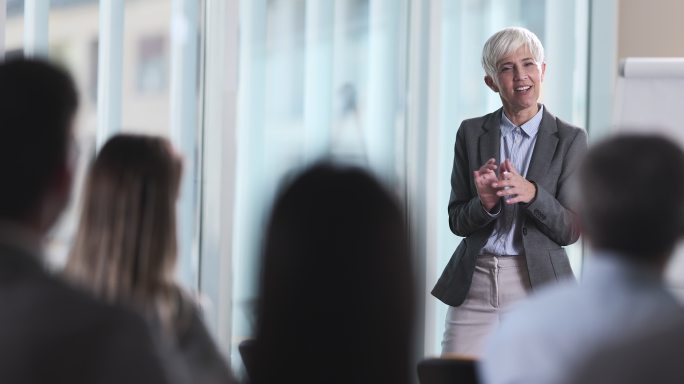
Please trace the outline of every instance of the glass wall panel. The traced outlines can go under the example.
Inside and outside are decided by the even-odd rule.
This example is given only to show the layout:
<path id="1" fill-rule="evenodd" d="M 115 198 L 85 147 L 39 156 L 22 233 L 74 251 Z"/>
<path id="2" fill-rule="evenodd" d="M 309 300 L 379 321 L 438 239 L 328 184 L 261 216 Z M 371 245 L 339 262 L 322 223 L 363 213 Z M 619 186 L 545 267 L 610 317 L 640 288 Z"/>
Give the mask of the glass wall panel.
<path id="1" fill-rule="evenodd" d="M 399 191 L 404 176 L 402 158 L 405 107 L 404 103 L 406 47 L 406 0 L 252 0 L 240 3 L 240 44 L 236 197 L 233 252 L 234 282 L 233 332 L 235 345 L 242 339 L 251 336 L 254 325 L 259 247 L 271 201 L 281 181 L 291 172 L 322 156 L 334 156 L 337 160 L 367 166 Z"/>
<path id="2" fill-rule="evenodd" d="M 172 24 L 172 0 L 129 0 L 111 4 L 123 13 L 124 25 L 104 33 L 121 34 L 121 51 L 111 51 L 122 64 L 102 66 L 99 61 L 101 30 L 100 0 L 53 0 L 48 3 L 36 2 L 37 7 L 49 4 L 47 20 L 38 22 L 37 29 L 42 32 L 47 31 L 47 58 L 65 67 L 74 77 L 80 96 L 80 106 L 75 126 L 76 137 L 80 153 L 75 187 L 71 204 L 53 233 L 49 249 L 50 259 L 57 268 L 64 262 L 76 225 L 83 178 L 87 165 L 95 154 L 98 137 L 98 77 L 100 71 L 116 71 L 121 89 L 120 110 L 113 111 L 117 124 L 107 135 L 120 131 L 152 134 L 172 138 L 171 116 L 172 66 L 171 50 L 173 41 L 182 41 L 186 37 L 197 46 L 199 39 L 199 20 L 188 20 L 179 15 Z M 196 104 L 185 103 L 182 108 L 194 113 L 182 114 L 182 118 L 189 117 L 189 123 L 185 120 L 177 125 L 179 133 L 173 137 L 174 142 L 185 158 L 184 176 L 191 184 L 183 189 L 179 206 L 185 217 L 179 221 L 182 252 L 179 257 L 179 274 L 183 282 L 191 288 L 197 287 L 198 261 L 193 247 L 198 228 L 199 202 L 194 189 L 198 186 L 195 165 L 200 149 L 195 139 L 188 148 L 182 147 L 181 131 L 189 131 L 192 138 L 197 132 Z M 25 0 L 8 0 L 7 5 L 7 19 L 5 27 L 7 57 L 24 54 L 29 42 L 25 42 Z M 194 61 L 190 75 L 184 72 L 178 78 L 180 83 L 187 77 L 193 85 L 179 90 L 179 94 L 188 91 L 193 101 L 197 102 L 199 49 L 188 50 Z M 110 89 L 103 89 L 106 95 L 119 95 Z M 199 1 L 191 4 L 196 11 L 202 5 Z"/>
<path id="3" fill-rule="evenodd" d="M 450 175 L 453 162 L 453 148 L 457 129 L 462 120 L 483 115 L 501 107 L 499 96 L 488 88 L 483 82 L 484 72 L 481 65 L 482 47 L 487 39 L 495 32 L 507 26 L 523 26 L 537 34 L 545 48 L 547 68 L 541 100 L 552 113 L 568 122 L 584 127 L 586 123 L 588 24 L 588 0 L 444 0 L 431 4 L 441 8 L 441 12 L 433 13 L 433 22 L 439 25 L 439 53 L 434 56 L 439 58 L 439 139 L 433 144 L 438 155 L 438 170 L 435 182 L 439 184 L 438 193 L 427 197 L 436 199 L 438 211 L 428 213 L 429 220 L 435 220 L 436 234 L 427 234 L 428 240 L 436 242 L 435 254 L 427 254 L 436 269 L 427 271 L 427 286 L 435 283 L 461 239 L 453 234 L 448 227 L 446 210 L 450 192 Z M 441 350 L 441 342 L 447 306 L 429 297 L 426 306 L 436 305 L 426 311 L 435 315 L 426 324 L 427 349 L 425 354 L 438 354 Z M 567 247 L 575 275 L 581 275 L 581 243 Z"/>
<path id="4" fill-rule="evenodd" d="M 24 4 L 25 0 L 6 0 L 6 9 L 5 32 L 5 57 L 10 58 L 15 55 L 20 55 L 23 49 L 24 33 Z"/>
<path id="5" fill-rule="evenodd" d="M 57 267 L 65 261 L 78 221 L 83 181 L 87 167 L 94 154 L 95 137 L 97 122 L 97 42 L 99 30 L 99 5 L 97 0 L 86 1 L 50 1 L 48 33 L 49 59 L 65 67 L 72 74 L 78 89 L 80 102 L 77 120 L 74 127 L 79 153 L 76 178 L 70 205 L 61 218 L 60 224 L 53 233 L 53 240 L 50 244 L 50 258 Z"/>
<path id="6" fill-rule="evenodd" d="M 428 247 L 420 262 L 425 262 L 427 290 L 436 280 L 460 240 L 449 231 L 446 212 L 456 130 L 463 119 L 483 115 L 502 106 L 499 97 L 485 86 L 480 61 L 482 45 L 491 34 L 505 26 L 518 25 L 534 30 L 546 47 L 547 70 L 542 101 L 556 116 L 583 127 L 587 116 L 587 69 L 589 0 L 224 0 L 217 1 L 221 9 L 238 10 L 239 43 L 224 52 L 238 60 L 236 71 L 224 75 L 230 91 L 215 89 L 226 84 L 205 83 L 202 97 L 196 98 L 198 112 L 212 104 L 213 118 L 223 125 L 201 127 L 183 123 L 198 138 L 184 155 L 198 165 L 189 172 L 194 188 L 199 188 L 204 170 L 211 169 L 212 175 L 229 174 L 221 183 L 221 190 L 230 189 L 231 209 L 222 208 L 203 218 L 216 218 L 216 212 L 229 212 L 229 237 L 212 234 L 221 245 L 212 262 L 219 265 L 218 254 L 233 253 L 225 273 L 209 281 L 216 287 L 212 297 L 224 297 L 213 307 L 230 308 L 212 320 L 215 328 L 223 327 L 222 319 L 229 316 L 233 349 L 243 339 L 253 336 L 260 244 L 272 200 L 284 177 L 324 155 L 370 168 L 403 198 L 406 190 L 422 190 L 425 225 L 411 227 Z M 206 42 L 193 23 L 178 17 L 172 0 L 125 0 L 123 14 L 120 130 L 180 138 L 172 129 L 174 78 L 174 48 L 180 37 Z M 49 18 L 49 57 L 72 71 L 81 95 L 81 107 L 75 129 L 80 146 L 79 180 L 96 150 L 100 19 L 99 0 L 51 0 Z M 409 23 L 408 9 L 418 9 L 420 3 L 428 15 L 424 28 L 430 30 L 419 51 L 429 55 L 421 90 L 407 88 L 409 36 L 422 32 Z M 5 35 L 7 57 L 21 53 L 24 47 L 24 0 L 7 0 Z M 439 354 L 446 307 L 429 295 L 426 304 L 426 354 Z M 63 262 L 75 227 L 80 190 L 77 186 L 72 205 L 54 235 L 50 251 L 56 264 Z M 233 126 L 219 118 L 221 107 L 236 121 L 236 134 L 227 131 L 225 141 L 235 140 L 235 154 L 225 155 L 211 142 L 213 157 L 204 159 L 200 143 L 223 126 Z M 427 185 L 407 187 L 407 169 L 417 167 L 407 153 L 408 137 L 418 138 L 426 155 L 421 170 Z M 225 195 L 205 192 L 189 196 L 190 211 L 190 243 L 199 235 L 200 197 L 214 196 L 203 202 L 206 210 L 217 208 Z M 193 247 L 180 255 L 184 281 L 194 288 L 202 278 Z M 429 99 L 424 118 L 417 119 L 408 133 L 407 118 L 422 101 L 411 99 L 420 93 Z M 572 266 L 578 276 L 581 272 L 581 245 L 569 247 Z M 197 52 L 196 86 L 190 93 L 196 95 L 203 69 Z M 220 296 L 219 289 L 231 284 L 230 295 Z M 215 40 L 211 47 L 223 46 Z"/>
<path id="7" fill-rule="evenodd" d="M 125 132 L 134 132 L 170 136 L 170 90 L 171 0 L 126 0 L 124 9 L 122 99 L 122 108 L 121 129 Z"/>

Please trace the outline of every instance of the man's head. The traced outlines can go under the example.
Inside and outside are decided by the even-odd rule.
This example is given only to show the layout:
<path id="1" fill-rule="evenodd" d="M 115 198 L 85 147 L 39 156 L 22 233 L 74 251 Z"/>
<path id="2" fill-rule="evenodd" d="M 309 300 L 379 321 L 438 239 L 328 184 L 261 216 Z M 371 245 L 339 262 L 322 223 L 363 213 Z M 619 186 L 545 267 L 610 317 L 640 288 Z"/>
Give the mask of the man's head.
<path id="1" fill-rule="evenodd" d="M 69 158 L 72 139 L 72 124 L 78 103 L 76 90 L 73 81 L 67 72 L 47 62 L 28 59 L 16 59 L 0 63 L 0 160 L 0 176 L 3 185 L 0 189 L 0 218 L 30 226 L 39 231 L 44 231 L 49 228 L 60 213 L 69 197 L 71 180 L 71 170 Z"/>
<path id="2" fill-rule="evenodd" d="M 596 145 L 589 150 L 580 171 L 580 212 L 585 233 L 594 247 L 599 249 L 616 251 L 625 256 L 646 262 L 660 263 L 669 255 L 684 231 L 684 153 L 676 144 L 662 137 L 650 135 L 625 135 L 611 138 Z"/>

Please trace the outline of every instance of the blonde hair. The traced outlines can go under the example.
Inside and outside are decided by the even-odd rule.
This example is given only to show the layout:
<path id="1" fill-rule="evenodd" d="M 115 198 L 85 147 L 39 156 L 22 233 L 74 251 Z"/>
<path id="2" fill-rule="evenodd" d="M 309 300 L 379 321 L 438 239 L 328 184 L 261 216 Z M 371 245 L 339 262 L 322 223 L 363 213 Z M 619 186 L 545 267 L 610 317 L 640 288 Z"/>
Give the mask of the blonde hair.
<path id="1" fill-rule="evenodd" d="M 486 75 L 496 80 L 497 64 L 500 60 L 523 46 L 529 49 L 538 64 L 541 64 L 544 60 L 544 49 L 540 40 L 535 34 L 526 28 L 518 27 L 508 27 L 497 32 L 488 39 L 483 47 L 482 58 L 482 65 Z"/>
<path id="2" fill-rule="evenodd" d="M 126 134 L 114 136 L 105 144 L 90 168 L 86 184 L 81 216 L 74 244 L 65 267 L 65 273 L 68 278 L 109 302 L 131 305 L 143 311 L 145 315 L 160 322 L 163 328 L 169 331 L 174 328 L 179 309 L 179 289 L 173 277 L 177 256 L 175 204 L 177 199 L 181 172 L 181 162 L 166 139 L 158 137 Z"/>

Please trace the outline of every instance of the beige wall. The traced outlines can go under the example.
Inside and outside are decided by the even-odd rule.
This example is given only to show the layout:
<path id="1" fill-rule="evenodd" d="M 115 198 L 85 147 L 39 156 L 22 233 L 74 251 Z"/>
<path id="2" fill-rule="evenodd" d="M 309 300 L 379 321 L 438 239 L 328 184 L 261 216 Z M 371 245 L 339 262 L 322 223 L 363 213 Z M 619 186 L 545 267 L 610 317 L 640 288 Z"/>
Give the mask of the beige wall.
<path id="1" fill-rule="evenodd" d="M 627 57 L 684 57 L 684 23 L 681 19 L 684 15 L 684 0 L 613 0 L 617 8 L 617 25 L 616 29 L 617 37 L 616 56 L 619 61 Z M 684 304 L 684 241 L 681 241 L 671 260 L 665 275 L 668 287 L 679 300 Z M 599 34 L 601 19 L 595 19 L 599 26 L 593 33 Z M 594 4 L 599 3 L 605 0 L 594 0 Z M 612 90 L 610 100 L 616 95 Z M 604 133 L 612 132 L 611 128 Z"/>
<path id="2" fill-rule="evenodd" d="M 618 58 L 633 57 L 684 57 L 684 6 L 684 1 L 680 0 L 619 0 L 618 43 Z"/>
<path id="3" fill-rule="evenodd" d="M 682 19 L 684 15 L 684 0 L 619 0 L 618 41 L 618 58 L 622 59 L 626 57 L 684 57 L 684 23 Z M 669 286 L 673 293 L 684 303 L 684 242 L 682 242 L 675 253 L 666 272 L 666 277 Z"/>

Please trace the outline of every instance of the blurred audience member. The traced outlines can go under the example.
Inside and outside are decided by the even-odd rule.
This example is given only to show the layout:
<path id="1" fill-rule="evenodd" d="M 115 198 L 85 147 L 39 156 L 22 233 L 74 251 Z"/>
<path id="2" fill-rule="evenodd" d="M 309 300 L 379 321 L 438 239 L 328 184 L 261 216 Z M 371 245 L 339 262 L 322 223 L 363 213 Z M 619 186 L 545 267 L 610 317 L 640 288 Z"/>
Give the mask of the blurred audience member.
<path id="1" fill-rule="evenodd" d="M 410 383 L 415 375 L 415 368 L 411 365 L 413 332 L 414 296 L 409 249 L 403 214 L 397 203 L 377 181 L 362 170 L 326 164 L 318 164 L 299 175 L 282 192 L 275 202 L 265 238 L 261 280 L 253 383 Z"/>
<path id="2" fill-rule="evenodd" d="M 112 138 L 104 145 L 89 171 L 84 197 L 82 214 L 74 245 L 66 266 L 65 272 L 70 279 L 106 301 L 127 305 L 141 311 L 157 330 L 162 350 L 168 353 L 167 364 L 180 382 L 204 383 L 224 383 L 232 381 L 230 372 L 201 319 L 196 305 L 173 279 L 177 256 L 176 225 L 176 204 L 181 173 L 181 160 L 173 151 L 167 140 L 153 136 L 119 135 Z"/>
<path id="3" fill-rule="evenodd" d="M 684 316 L 671 316 L 663 320 L 670 320 L 672 324 L 663 326 L 659 323 L 655 329 L 648 329 L 629 337 L 622 342 L 606 346 L 587 356 L 583 364 L 568 375 L 566 384 L 642 384 L 646 383 L 669 384 L 681 384 L 684 377 L 684 353 L 682 349 L 684 345 Z"/>
<path id="4" fill-rule="evenodd" d="M 665 288 L 662 280 L 663 270 L 684 229 L 684 154 L 676 144 L 658 136 L 617 136 L 597 145 L 590 150 L 580 170 L 580 185 L 578 206 L 586 240 L 593 250 L 583 274 L 583 282 L 580 286 L 568 285 L 550 289 L 538 295 L 504 320 L 501 330 L 491 340 L 483 365 L 483 374 L 487 383 L 500 384 L 506 383 L 549 384 L 565 382 L 588 355 L 599 349 L 610 348 L 628 338 L 635 338 L 669 324 L 673 318 L 681 317 L 682 309 L 675 299 Z M 610 360 L 627 368 L 630 362 L 618 362 L 617 356 L 605 356 Z"/>
<path id="5" fill-rule="evenodd" d="M 36 60 L 14 59 L 0 64 L 0 130 L 3 137 L 0 141 L 0 175 L 4 181 L 0 192 L 0 352 L 0 383 L 162 383 L 166 381 L 151 338 L 142 319 L 129 311 L 101 303 L 74 289 L 49 274 L 43 261 L 42 242 L 62 212 L 70 196 L 74 158 L 72 143 L 72 126 L 78 102 L 74 83 L 66 72 L 46 62 Z"/>

